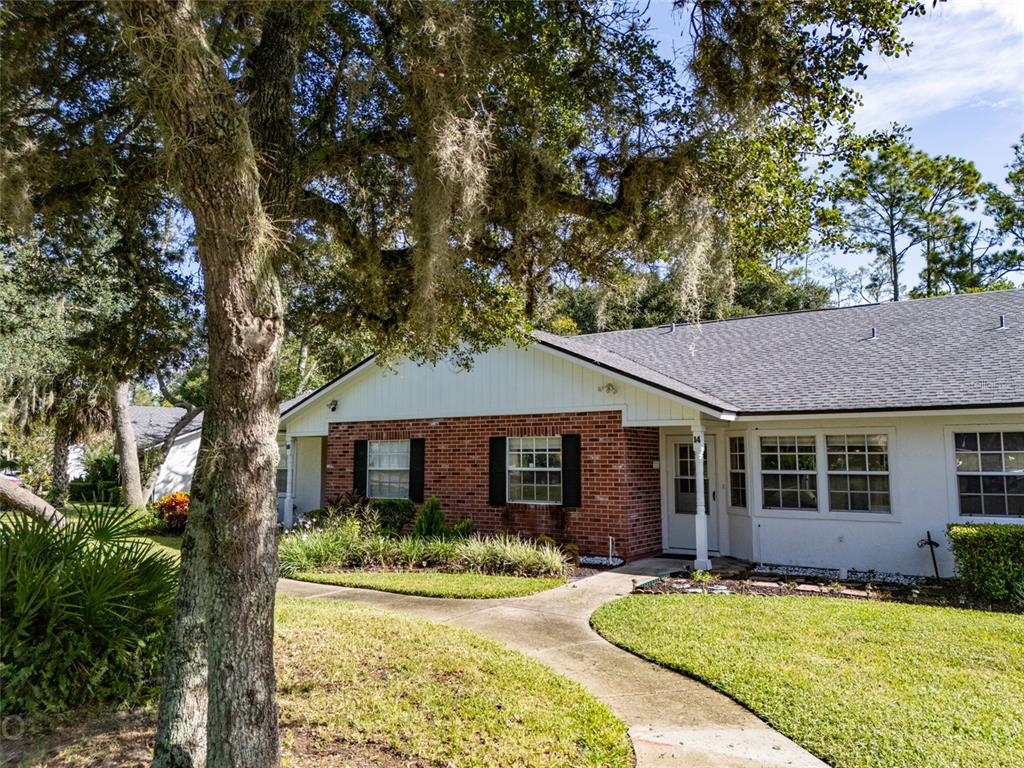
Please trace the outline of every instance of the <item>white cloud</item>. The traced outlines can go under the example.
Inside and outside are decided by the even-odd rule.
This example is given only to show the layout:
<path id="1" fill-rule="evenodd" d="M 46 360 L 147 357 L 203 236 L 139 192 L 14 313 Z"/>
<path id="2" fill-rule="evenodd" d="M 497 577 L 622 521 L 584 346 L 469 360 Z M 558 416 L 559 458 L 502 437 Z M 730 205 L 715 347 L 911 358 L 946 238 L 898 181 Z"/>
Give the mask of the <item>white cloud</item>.
<path id="1" fill-rule="evenodd" d="M 910 55 L 897 59 L 869 58 L 867 78 L 854 85 L 862 93 L 864 103 L 857 113 L 857 124 L 862 129 L 883 128 L 893 122 L 908 124 L 945 111 L 972 105 L 1020 110 L 1024 99 L 1024 3 L 1019 0 L 957 0 L 948 4 L 943 3 L 923 17 L 907 19 L 904 25 L 904 33 L 914 44 Z"/>

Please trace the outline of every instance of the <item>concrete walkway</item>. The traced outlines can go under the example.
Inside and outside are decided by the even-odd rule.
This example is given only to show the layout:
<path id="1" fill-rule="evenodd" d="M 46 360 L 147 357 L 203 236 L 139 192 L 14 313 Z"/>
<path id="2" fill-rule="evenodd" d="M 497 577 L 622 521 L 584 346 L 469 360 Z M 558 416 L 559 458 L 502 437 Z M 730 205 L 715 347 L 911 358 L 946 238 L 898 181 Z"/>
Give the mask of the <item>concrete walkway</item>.
<path id="1" fill-rule="evenodd" d="M 437 599 L 307 583 L 281 579 L 278 594 L 343 600 L 406 613 L 474 631 L 539 660 L 585 687 L 627 724 L 635 749 L 638 767 L 737 768 L 792 766 L 822 768 L 825 764 L 726 697 L 693 680 L 640 659 L 606 642 L 589 626 L 589 617 L 601 604 L 631 591 L 634 580 L 680 568 L 678 561 L 651 558 L 528 597 L 490 600 Z"/>

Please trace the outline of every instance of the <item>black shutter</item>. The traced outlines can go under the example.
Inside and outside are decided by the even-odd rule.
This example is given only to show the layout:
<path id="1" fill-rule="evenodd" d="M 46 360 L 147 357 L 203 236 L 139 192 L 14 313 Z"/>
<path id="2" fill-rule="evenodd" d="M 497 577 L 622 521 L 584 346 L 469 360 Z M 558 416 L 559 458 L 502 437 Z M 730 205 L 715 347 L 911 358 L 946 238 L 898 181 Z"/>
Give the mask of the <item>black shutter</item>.
<path id="1" fill-rule="evenodd" d="M 581 506 L 581 436 L 577 434 L 565 434 L 561 436 L 562 460 L 562 506 L 575 508 Z"/>
<path id="2" fill-rule="evenodd" d="M 410 463 L 409 496 L 410 500 L 417 503 L 423 502 L 424 498 L 425 438 L 411 438 L 410 443 Z"/>
<path id="3" fill-rule="evenodd" d="M 368 446 L 366 440 L 357 440 L 354 444 L 354 483 L 353 487 L 356 492 L 364 496 L 367 494 L 367 452 Z"/>
<path id="4" fill-rule="evenodd" d="M 507 502 L 506 477 L 506 436 L 495 436 L 490 438 L 489 445 L 489 506 L 505 506 Z"/>

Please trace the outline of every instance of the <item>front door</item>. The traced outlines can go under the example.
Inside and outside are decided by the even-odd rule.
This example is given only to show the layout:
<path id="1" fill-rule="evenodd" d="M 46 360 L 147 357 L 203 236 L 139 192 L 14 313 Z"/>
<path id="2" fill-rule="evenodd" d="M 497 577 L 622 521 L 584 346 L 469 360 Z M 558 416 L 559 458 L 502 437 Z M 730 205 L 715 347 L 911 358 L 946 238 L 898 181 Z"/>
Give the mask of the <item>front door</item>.
<path id="1" fill-rule="evenodd" d="M 672 551 L 680 550 L 691 552 L 696 550 L 695 520 L 696 508 L 696 468 L 695 453 L 691 437 L 671 443 L 672 469 L 672 492 L 669 506 L 667 531 L 668 535 L 667 548 Z M 708 462 L 708 456 L 714 456 L 715 444 L 713 436 L 705 435 L 704 476 L 705 501 L 708 533 L 708 547 L 710 551 L 719 551 L 716 483 L 714 473 L 714 462 Z"/>

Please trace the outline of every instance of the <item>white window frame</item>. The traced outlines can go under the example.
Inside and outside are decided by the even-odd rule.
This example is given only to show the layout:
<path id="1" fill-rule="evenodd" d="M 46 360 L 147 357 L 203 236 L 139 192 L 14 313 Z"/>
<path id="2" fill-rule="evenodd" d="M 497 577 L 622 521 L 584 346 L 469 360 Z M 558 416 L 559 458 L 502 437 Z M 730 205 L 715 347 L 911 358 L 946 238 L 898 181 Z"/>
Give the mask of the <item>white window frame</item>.
<path id="1" fill-rule="evenodd" d="M 1020 524 L 1024 523 L 1024 516 L 1016 516 L 960 515 L 960 507 L 958 474 L 956 467 L 955 434 L 961 432 L 1011 432 L 1024 431 L 1024 423 L 984 424 L 969 424 L 944 425 L 944 435 L 946 450 L 947 491 L 949 518 L 951 522 L 971 523 Z"/>
<path id="2" fill-rule="evenodd" d="M 822 443 L 818 438 L 818 430 L 787 430 L 783 429 L 757 433 L 756 451 L 758 463 L 759 508 L 769 513 L 790 513 L 817 514 L 822 509 L 821 490 Z M 762 466 L 762 438 L 777 438 L 780 437 L 812 437 L 815 441 L 814 446 L 815 468 L 813 472 L 798 469 L 792 470 L 773 469 L 767 470 Z M 815 479 L 815 485 L 816 507 L 765 507 L 764 502 L 764 477 L 765 473 L 797 476 L 814 474 Z M 798 487 L 797 493 L 801 492 Z M 794 455 L 799 456 L 799 452 Z"/>
<path id="3" fill-rule="evenodd" d="M 902 507 L 898 485 L 893 479 L 900 477 L 897 446 L 898 434 L 894 426 L 885 424 L 872 423 L 861 425 L 831 423 L 828 427 L 808 427 L 804 421 L 804 427 L 773 427 L 769 429 L 756 428 L 748 433 L 748 456 L 749 462 L 748 501 L 752 515 L 759 518 L 831 520 L 880 524 L 896 524 L 902 522 Z M 827 489 L 827 455 L 824 435 L 841 433 L 860 434 L 887 434 L 889 447 L 890 500 L 890 513 L 876 513 L 852 512 L 830 509 L 827 498 L 823 500 L 822 489 Z M 816 463 L 818 475 L 818 509 L 780 509 L 763 507 L 763 498 L 760 436 L 803 436 L 816 435 Z"/>
<path id="4" fill-rule="evenodd" d="M 892 452 L 893 437 L 885 430 L 867 428 L 863 429 L 851 428 L 824 429 L 821 438 L 824 442 L 825 460 L 826 466 L 825 491 L 827 495 L 825 501 L 826 507 L 830 513 L 846 515 L 891 515 L 893 511 Z M 844 436 L 844 438 L 850 435 L 863 435 L 868 436 L 881 435 L 886 437 L 886 470 L 847 470 L 831 470 L 828 466 L 828 437 Z M 887 480 L 887 494 L 889 501 L 889 510 L 863 510 L 833 509 L 831 503 L 831 490 L 829 479 L 833 476 L 844 476 L 848 478 L 852 475 L 885 476 Z M 848 444 L 844 455 L 849 455 Z M 865 467 L 867 467 L 867 458 L 865 458 Z"/>
<path id="5" fill-rule="evenodd" d="M 561 435 L 526 435 L 522 436 L 506 436 L 505 475 L 506 493 L 507 504 L 549 506 L 557 506 L 562 504 L 563 486 L 563 468 L 562 439 Z M 552 472 L 557 471 L 558 477 L 559 498 L 555 500 L 541 500 L 513 499 L 512 488 L 512 472 L 532 472 L 541 471 Z M 513 441 L 521 441 L 524 440 L 536 440 L 557 441 L 560 459 L 558 468 L 535 468 L 513 467 L 510 460 L 513 450 Z M 537 487 L 537 483 L 532 483 L 532 487 Z"/>
<path id="6" fill-rule="evenodd" d="M 408 499 L 411 474 L 411 441 L 407 439 L 403 440 L 367 440 L 366 487 L 367 498 L 386 499 Z M 375 471 L 380 472 L 400 473 L 404 471 L 406 478 L 406 494 L 391 496 L 373 495 L 372 490 L 371 473 Z M 372 463 L 373 449 L 374 445 L 391 444 L 398 444 L 403 442 L 406 447 L 405 453 L 407 461 L 404 467 L 374 467 Z"/>
<path id="7" fill-rule="evenodd" d="M 753 504 L 752 496 L 751 459 L 751 436 L 746 432 L 734 432 L 725 432 L 725 478 L 724 491 L 726 495 L 726 506 L 730 514 L 748 516 Z M 746 506 L 737 506 L 732 503 L 732 476 L 733 470 L 731 464 L 732 457 L 731 442 L 732 438 L 739 438 L 743 440 L 743 447 L 744 467 L 743 471 Z"/>

